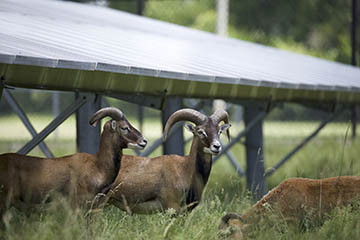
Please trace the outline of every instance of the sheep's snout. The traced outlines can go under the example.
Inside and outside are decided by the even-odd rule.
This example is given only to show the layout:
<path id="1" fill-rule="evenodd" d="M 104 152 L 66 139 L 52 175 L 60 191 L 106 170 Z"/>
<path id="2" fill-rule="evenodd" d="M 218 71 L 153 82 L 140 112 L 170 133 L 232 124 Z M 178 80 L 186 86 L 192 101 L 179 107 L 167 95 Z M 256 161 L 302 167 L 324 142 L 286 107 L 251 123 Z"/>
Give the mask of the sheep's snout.
<path id="1" fill-rule="evenodd" d="M 144 137 L 141 142 L 140 140 L 140 143 L 138 143 L 139 146 L 144 149 L 145 148 L 147 144 L 147 141 Z"/>
<path id="2" fill-rule="evenodd" d="M 135 143 L 128 143 L 128 148 L 135 149 L 143 150 L 145 148 L 147 144 L 147 140 L 144 138 L 141 139 L 141 140 Z"/>
<path id="3" fill-rule="evenodd" d="M 215 140 L 210 144 L 210 148 L 204 147 L 204 152 L 209 153 L 213 155 L 216 155 L 220 153 L 222 149 L 221 143 L 217 140 Z"/>

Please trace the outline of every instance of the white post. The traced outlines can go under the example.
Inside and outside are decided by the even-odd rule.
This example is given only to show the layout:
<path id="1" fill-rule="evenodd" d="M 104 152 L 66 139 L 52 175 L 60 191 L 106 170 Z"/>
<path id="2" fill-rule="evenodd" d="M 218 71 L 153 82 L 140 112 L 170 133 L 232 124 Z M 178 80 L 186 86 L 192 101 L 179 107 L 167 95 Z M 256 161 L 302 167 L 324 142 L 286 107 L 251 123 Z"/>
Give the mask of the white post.
<path id="1" fill-rule="evenodd" d="M 228 21 L 229 13 L 228 14 L 229 8 L 229 0 L 217 0 L 217 18 L 216 31 L 218 35 L 223 36 L 227 36 Z M 221 109 L 225 109 L 226 107 L 226 102 L 222 100 L 215 100 L 213 104 L 213 108 L 216 110 Z"/>
<path id="2" fill-rule="evenodd" d="M 228 21 L 229 15 L 229 0 L 217 0 L 217 21 L 216 28 L 217 34 L 223 36 L 227 36 Z"/>

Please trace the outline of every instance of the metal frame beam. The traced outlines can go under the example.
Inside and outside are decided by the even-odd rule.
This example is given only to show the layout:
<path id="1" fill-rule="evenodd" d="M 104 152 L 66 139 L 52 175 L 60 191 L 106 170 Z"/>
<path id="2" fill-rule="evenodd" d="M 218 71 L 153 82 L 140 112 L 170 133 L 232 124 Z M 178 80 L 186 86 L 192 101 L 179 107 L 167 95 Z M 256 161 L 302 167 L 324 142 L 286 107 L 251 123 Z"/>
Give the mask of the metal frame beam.
<path id="1" fill-rule="evenodd" d="M 36 146 L 42 141 L 53 131 L 61 124 L 73 113 L 78 109 L 85 104 L 87 100 L 83 98 L 79 98 L 73 103 L 69 106 L 61 113 L 46 127 L 29 142 L 16 153 L 22 154 L 26 154 L 28 153 Z"/>
<path id="2" fill-rule="evenodd" d="M 18 116 L 33 138 L 37 135 L 37 132 L 24 112 L 14 97 L 9 91 L 5 89 L 4 92 L 4 97 L 5 99 L 12 109 Z M 54 156 L 51 152 L 49 148 L 47 146 L 42 140 L 40 143 L 39 141 L 39 147 L 46 157 L 51 158 L 55 157 Z"/>
<path id="3" fill-rule="evenodd" d="M 318 128 L 314 130 L 314 132 L 307 137 L 301 142 L 291 151 L 285 156 L 276 164 L 265 173 L 265 177 L 269 177 L 270 176 L 278 169 L 284 164 L 297 152 L 302 148 L 320 132 L 328 123 L 332 121 L 338 116 L 343 113 L 345 109 L 344 108 L 340 110 L 333 114 L 329 117 L 323 121 L 321 123 L 318 127 Z"/>
<path id="4" fill-rule="evenodd" d="M 96 94 L 88 93 L 76 93 L 75 96 L 76 100 L 79 101 L 83 100 L 87 102 L 80 108 L 76 112 L 76 129 L 77 133 L 76 137 L 77 149 L 78 152 L 85 152 L 91 154 L 95 154 L 98 150 L 100 142 L 100 138 L 101 124 L 97 124 L 95 128 L 89 124 L 89 120 L 93 114 L 101 108 L 101 96 Z"/>

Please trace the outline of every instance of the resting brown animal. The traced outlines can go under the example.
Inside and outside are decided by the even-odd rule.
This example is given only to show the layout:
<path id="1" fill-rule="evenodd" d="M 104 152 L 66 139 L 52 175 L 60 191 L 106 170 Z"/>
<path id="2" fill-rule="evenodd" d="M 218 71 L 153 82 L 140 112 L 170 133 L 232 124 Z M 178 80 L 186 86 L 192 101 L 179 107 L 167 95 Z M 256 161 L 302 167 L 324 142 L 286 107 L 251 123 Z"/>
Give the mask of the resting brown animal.
<path id="1" fill-rule="evenodd" d="M 122 157 L 122 148 L 137 148 L 142 149 L 146 146 L 146 141 L 140 132 L 131 125 L 120 110 L 111 107 L 102 109 L 95 113 L 89 123 L 95 125 L 97 121 L 107 116 L 113 118 L 105 123 L 101 136 L 99 149 L 96 155 L 84 153 L 77 153 L 73 155 L 57 158 L 43 158 L 20 155 L 15 153 L 9 153 L 0 155 L 0 215 L 8 208 L 12 206 L 19 207 L 40 203 L 46 200 L 52 192 L 56 192 L 70 198 L 72 204 L 76 205 L 87 200 L 92 200 L 98 192 L 107 192 L 117 176 L 120 166 L 119 159 Z"/>
<path id="2" fill-rule="evenodd" d="M 132 213 L 151 213 L 172 208 L 179 212 L 181 207 L 191 204 L 191 208 L 196 206 L 200 200 L 204 188 L 208 180 L 212 164 L 212 154 L 218 154 L 221 150 L 221 145 L 219 139 L 220 134 L 229 128 L 228 119 L 228 114 L 223 110 L 217 111 L 209 117 L 197 111 L 190 109 L 183 109 L 174 113 L 167 121 L 164 132 L 164 139 L 166 139 L 170 129 L 177 121 L 191 121 L 197 125 L 185 124 L 186 129 L 190 130 L 194 135 L 189 155 L 185 156 L 171 155 L 165 155 L 153 158 L 140 157 L 124 155 L 121 161 L 122 165 L 114 184 L 110 192 L 110 202 L 122 209 Z M 222 120 L 225 124 L 218 126 Z"/>
<path id="3" fill-rule="evenodd" d="M 336 207 L 344 206 L 357 200 L 360 196 L 360 176 L 341 176 L 316 180 L 303 178 L 293 178 L 285 180 L 276 187 L 270 191 L 260 200 L 242 215 L 235 213 L 229 213 L 223 217 L 219 228 L 223 229 L 229 227 L 233 238 L 241 239 L 258 223 L 269 214 L 277 214 L 287 221 L 295 223 L 300 221 L 305 217 L 311 217 L 321 219 L 332 210 Z"/>

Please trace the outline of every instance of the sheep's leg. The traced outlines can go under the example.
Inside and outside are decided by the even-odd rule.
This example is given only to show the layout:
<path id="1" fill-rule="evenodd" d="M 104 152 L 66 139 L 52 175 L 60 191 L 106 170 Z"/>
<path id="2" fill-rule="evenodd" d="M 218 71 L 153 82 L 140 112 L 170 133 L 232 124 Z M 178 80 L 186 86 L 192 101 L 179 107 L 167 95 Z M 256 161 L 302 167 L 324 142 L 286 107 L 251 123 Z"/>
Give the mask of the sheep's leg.
<path id="1" fill-rule="evenodd" d="M 138 203 L 131 208 L 131 211 L 134 213 L 146 214 L 159 212 L 163 211 L 163 207 L 160 201 L 158 200 L 150 200 L 152 201 L 147 201 L 142 203 Z"/>
<path id="2" fill-rule="evenodd" d="M 181 207 L 179 201 L 177 199 L 173 200 L 171 199 L 167 199 L 163 204 L 163 208 L 164 210 L 171 209 L 171 208 L 175 210 L 175 215 L 177 215 L 181 213 Z"/>

